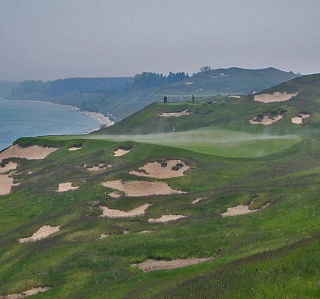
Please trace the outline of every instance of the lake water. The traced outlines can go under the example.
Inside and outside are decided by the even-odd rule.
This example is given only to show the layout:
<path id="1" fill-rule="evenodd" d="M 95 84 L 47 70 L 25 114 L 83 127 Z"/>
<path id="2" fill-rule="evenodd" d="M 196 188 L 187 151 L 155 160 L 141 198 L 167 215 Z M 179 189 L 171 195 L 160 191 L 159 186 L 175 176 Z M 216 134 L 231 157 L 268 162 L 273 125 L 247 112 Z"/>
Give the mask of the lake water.
<path id="1" fill-rule="evenodd" d="M 7 100 L 0 98 L 0 151 L 12 144 L 18 137 L 30 137 L 48 135 L 57 135 L 80 134 L 88 133 L 94 130 L 99 129 L 101 124 L 97 118 L 93 117 L 89 113 L 84 113 L 72 107 L 57 105 L 46 102 L 19 101 Z"/>

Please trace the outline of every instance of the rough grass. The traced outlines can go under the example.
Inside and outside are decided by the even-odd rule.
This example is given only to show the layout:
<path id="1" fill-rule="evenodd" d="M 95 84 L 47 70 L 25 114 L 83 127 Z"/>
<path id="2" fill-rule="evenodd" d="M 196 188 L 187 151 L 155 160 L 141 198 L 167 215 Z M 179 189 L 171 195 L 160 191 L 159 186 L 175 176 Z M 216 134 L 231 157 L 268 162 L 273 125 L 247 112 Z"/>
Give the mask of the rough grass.
<path id="1" fill-rule="evenodd" d="M 24 146 L 35 144 L 46 146 L 60 146 L 59 150 L 43 160 L 28 161 L 24 159 L 14 159 L 20 164 L 14 178 L 22 184 L 13 188 L 13 193 L 0 197 L 0 295 L 18 293 L 37 286 L 52 287 L 49 291 L 39 294 L 39 298 L 166 298 L 231 298 L 259 298 L 307 297 L 314 298 L 318 296 L 318 234 L 320 227 L 319 204 L 319 133 L 315 125 L 292 127 L 289 121 L 267 130 L 248 125 L 238 128 L 239 122 L 226 124 L 227 130 L 221 130 L 222 120 L 217 120 L 216 125 L 207 129 L 171 133 L 154 136 L 103 136 L 106 132 L 84 136 L 54 136 L 21 139 L 16 142 Z M 187 193 L 162 196 L 111 198 L 101 183 L 110 180 L 135 180 L 142 179 L 129 174 L 131 170 L 139 168 L 148 162 L 169 158 L 178 158 L 191 165 L 185 176 L 160 180 L 177 189 Z M 170 260 L 179 258 L 216 256 L 213 261 L 180 269 L 166 270 L 144 273 L 130 265 L 150 258 Z M 97 217 L 101 214 L 100 205 L 127 211 L 146 203 L 153 203 L 142 217 L 116 219 Z M 16 242 L 18 238 L 30 236 L 44 224 L 61 225 L 60 231 L 38 242 L 22 244 Z M 230 207 L 240 204 L 249 205 L 254 210 L 267 203 L 272 203 L 267 209 L 247 215 L 223 218 L 220 214 Z M 181 214 L 188 217 L 164 224 L 149 223 L 147 219 L 159 217 L 166 214 Z M 59 183 L 69 181 L 79 186 L 78 190 L 61 193 L 55 191 Z M 101 172 L 89 172 L 83 165 L 98 165 L 98 163 L 110 164 L 113 166 Z M 185 110 L 184 105 L 159 105 L 159 111 Z M 129 153 L 121 157 L 114 157 L 114 151 L 120 147 L 132 149 Z M 81 150 L 69 151 L 70 147 L 81 144 Z M 192 206 L 191 202 L 200 197 L 201 201 Z M 203 123 L 209 124 L 209 116 L 203 118 Z M 190 148 L 186 136 L 196 148 Z M 241 153 L 243 146 L 250 155 Z M 140 120 L 134 119 L 138 126 L 142 126 Z M 102 234 L 108 234 L 107 238 L 99 239 Z M 206 110 L 206 105 L 194 106 Z M 148 234 L 140 234 L 146 230 L 153 232 Z M 253 104 L 249 110 L 260 106 Z M 263 149 L 264 155 L 256 154 Z M 274 139 L 263 139 L 267 135 Z M 242 140 L 237 145 L 234 140 Z M 234 146 L 228 148 L 230 141 Z M 271 147 L 264 149 L 267 143 Z"/>

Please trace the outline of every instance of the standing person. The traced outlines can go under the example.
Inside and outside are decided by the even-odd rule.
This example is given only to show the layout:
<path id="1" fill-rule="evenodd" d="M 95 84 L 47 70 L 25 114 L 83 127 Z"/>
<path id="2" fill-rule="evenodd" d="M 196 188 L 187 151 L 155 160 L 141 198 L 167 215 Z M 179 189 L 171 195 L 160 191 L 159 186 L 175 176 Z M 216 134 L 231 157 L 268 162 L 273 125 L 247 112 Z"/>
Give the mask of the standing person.
<path id="1" fill-rule="evenodd" d="M 165 95 L 163 100 L 164 104 L 167 104 L 167 97 Z"/>
<path id="2" fill-rule="evenodd" d="M 194 103 L 194 95 L 192 95 L 192 103 Z"/>

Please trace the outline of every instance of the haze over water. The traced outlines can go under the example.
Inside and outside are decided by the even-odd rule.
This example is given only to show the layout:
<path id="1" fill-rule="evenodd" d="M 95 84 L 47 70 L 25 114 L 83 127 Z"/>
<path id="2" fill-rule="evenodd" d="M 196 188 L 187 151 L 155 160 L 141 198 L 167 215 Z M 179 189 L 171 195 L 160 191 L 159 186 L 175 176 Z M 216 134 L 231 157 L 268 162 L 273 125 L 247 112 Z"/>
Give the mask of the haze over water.
<path id="1" fill-rule="evenodd" d="M 46 135 L 82 134 L 87 133 L 100 128 L 100 123 L 97 119 L 68 106 L 62 106 L 44 102 L 30 102 L 6 100 L 0 98 L 0 151 L 12 144 L 18 137 L 30 137 Z"/>

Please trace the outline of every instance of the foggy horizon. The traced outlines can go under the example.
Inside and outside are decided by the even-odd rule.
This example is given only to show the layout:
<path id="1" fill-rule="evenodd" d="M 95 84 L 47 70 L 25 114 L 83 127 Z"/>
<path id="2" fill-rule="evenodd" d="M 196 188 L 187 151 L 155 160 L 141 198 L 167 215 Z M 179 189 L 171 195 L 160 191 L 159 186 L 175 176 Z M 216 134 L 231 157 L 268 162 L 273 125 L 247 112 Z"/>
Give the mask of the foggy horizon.
<path id="1" fill-rule="evenodd" d="M 0 36 L 2 43 L 0 50 L 0 81 L 40 80 L 49 81 L 58 79 L 82 77 L 130 77 L 143 72 L 149 72 L 167 74 L 171 72 L 184 72 L 190 75 L 199 72 L 201 67 L 209 66 L 213 69 L 236 67 L 247 69 L 261 69 L 271 67 L 285 71 L 304 74 L 320 73 L 320 69 L 318 65 L 320 40 L 318 30 L 320 26 L 320 2 L 316 0 L 303 1 L 299 0 L 267 1 L 258 0 L 226 1 L 205 0 L 195 1 L 190 0 L 176 1 L 121 0 L 116 2 L 108 0 L 79 1 L 71 0 L 43 1 L 39 0 L 21 1 L 2 0 L 0 4 Z"/>

